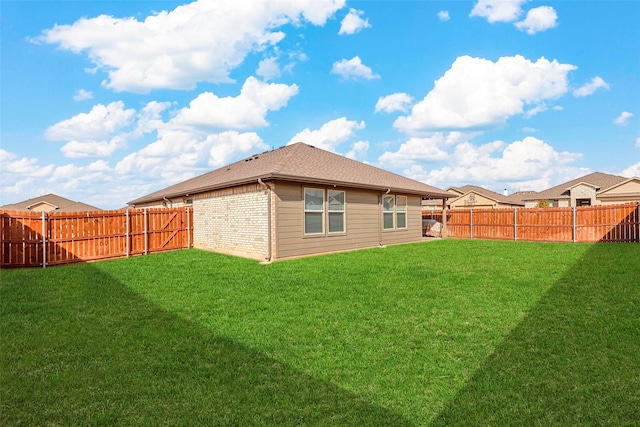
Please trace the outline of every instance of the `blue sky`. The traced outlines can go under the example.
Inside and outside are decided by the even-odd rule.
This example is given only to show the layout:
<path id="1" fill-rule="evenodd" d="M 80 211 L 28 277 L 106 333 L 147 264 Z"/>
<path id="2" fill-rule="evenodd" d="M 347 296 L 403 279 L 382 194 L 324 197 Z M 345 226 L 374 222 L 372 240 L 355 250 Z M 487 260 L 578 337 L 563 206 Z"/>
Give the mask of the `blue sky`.
<path id="1" fill-rule="evenodd" d="M 52 193 L 108 209 L 124 207 L 127 201 L 251 155 L 301 141 L 443 188 L 473 183 L 495 191 L 541 190 L 594 171 L 640 177 L 640 1 L 528 1 L 524 0 L 430 1 L 221 0 L 192 2 L 152 1 L 1 1 L 0 205 Z"/>

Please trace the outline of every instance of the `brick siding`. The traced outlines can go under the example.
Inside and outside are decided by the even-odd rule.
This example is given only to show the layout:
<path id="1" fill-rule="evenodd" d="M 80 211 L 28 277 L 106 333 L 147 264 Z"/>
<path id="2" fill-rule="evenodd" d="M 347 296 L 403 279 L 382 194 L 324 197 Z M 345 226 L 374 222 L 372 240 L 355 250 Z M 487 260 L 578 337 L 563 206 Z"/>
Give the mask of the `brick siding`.
<path id="1" fill-rule="evenodd" d="M 224 253 L 258 259 L 265 259 L 268 255 L 268 192 L 257 183 L 238 187 L 199 194 L 193 197 L 194 221 L 194 247 Z"/>

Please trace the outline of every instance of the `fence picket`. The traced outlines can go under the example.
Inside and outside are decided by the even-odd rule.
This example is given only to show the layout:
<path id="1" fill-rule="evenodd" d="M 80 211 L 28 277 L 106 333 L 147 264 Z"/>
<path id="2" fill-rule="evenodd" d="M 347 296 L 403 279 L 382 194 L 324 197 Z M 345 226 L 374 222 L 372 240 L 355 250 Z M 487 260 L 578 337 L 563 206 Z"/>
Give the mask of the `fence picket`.
<path id="1" fill-rule="evenodd" d="M 193 230 L 184 225 L 185 221 L 177 220 L 187 215 L 186 225 L 192 223 L 192 210 L 185 208 L 169 209 L 125 210 L 114 211 L 37 213 L 0 210 L 2 219 L 0 267 L 16 267 L 45 266 L 143 254 L 185 248 L 184 242 L 190 242 L 186 247 L 191 247 Z M 149 229 L 149 224 L 161 224 L 153 228 Z M 151 233 L 155 233 L 157 237 L 149 238 Z"/>
<path id="2" fill-rule="evenodd" d="M 456 238 L 491 239 L 570 242 L 595 242 L 599 241 L 622 242 L 640 242 L 640 203 L 630 203 L 628 204 L 592 206 L 585 207 L 545 208 L 483 209 L 459 209 L 446 211 L 447 219 L 447 237 Z M 436 219 L 442 223 L 442 214 L 435 216 L 430 212 L 423 212 L 423 219 Z"/>

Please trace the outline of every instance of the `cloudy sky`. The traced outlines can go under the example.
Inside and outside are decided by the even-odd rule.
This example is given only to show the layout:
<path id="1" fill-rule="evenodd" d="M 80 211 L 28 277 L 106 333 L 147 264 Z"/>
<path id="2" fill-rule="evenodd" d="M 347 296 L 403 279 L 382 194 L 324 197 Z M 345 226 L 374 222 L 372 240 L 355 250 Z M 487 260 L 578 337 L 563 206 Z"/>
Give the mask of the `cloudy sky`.
<path id="1" fill-rule="evenodd" d="M 218 0 L 214 1 L 1 1 L 0 205 L 52 193 L 108 209 L 122 207 L 132 199 L 257 153 L 301 141 L 443 188 L 468 184 L 480 185 L 495 191 L 540 190 L 594 171 L 640 177 L 640 1 L 569 1 L 486 0 L 466 1 Z"/>

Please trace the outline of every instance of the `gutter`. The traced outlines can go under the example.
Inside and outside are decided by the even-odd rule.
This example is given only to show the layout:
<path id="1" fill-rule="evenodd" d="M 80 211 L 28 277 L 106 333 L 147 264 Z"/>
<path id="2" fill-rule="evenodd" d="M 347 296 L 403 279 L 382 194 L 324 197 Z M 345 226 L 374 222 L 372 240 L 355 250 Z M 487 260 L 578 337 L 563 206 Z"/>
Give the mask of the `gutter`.
<path id="1" fill-rule="evenodd" d="M 260 185 L 264 186 L 268 193 L 267 207 L 268 211 L 267 220 L 268 218 L 268 228 L 267 232 L 268 232 L 267 238 L 268 252 L 264 262 L 262 263 L 266 264 L 271 263 L 272 254 L 272 250 L 271 223 L 272 222 L 271 218 L 272 214 L 271 209 L 272 202 L 271 204 L 272 189 L 269 185 L 263 182 L 261 178 L 258 178 L 257 181 Z"/>

